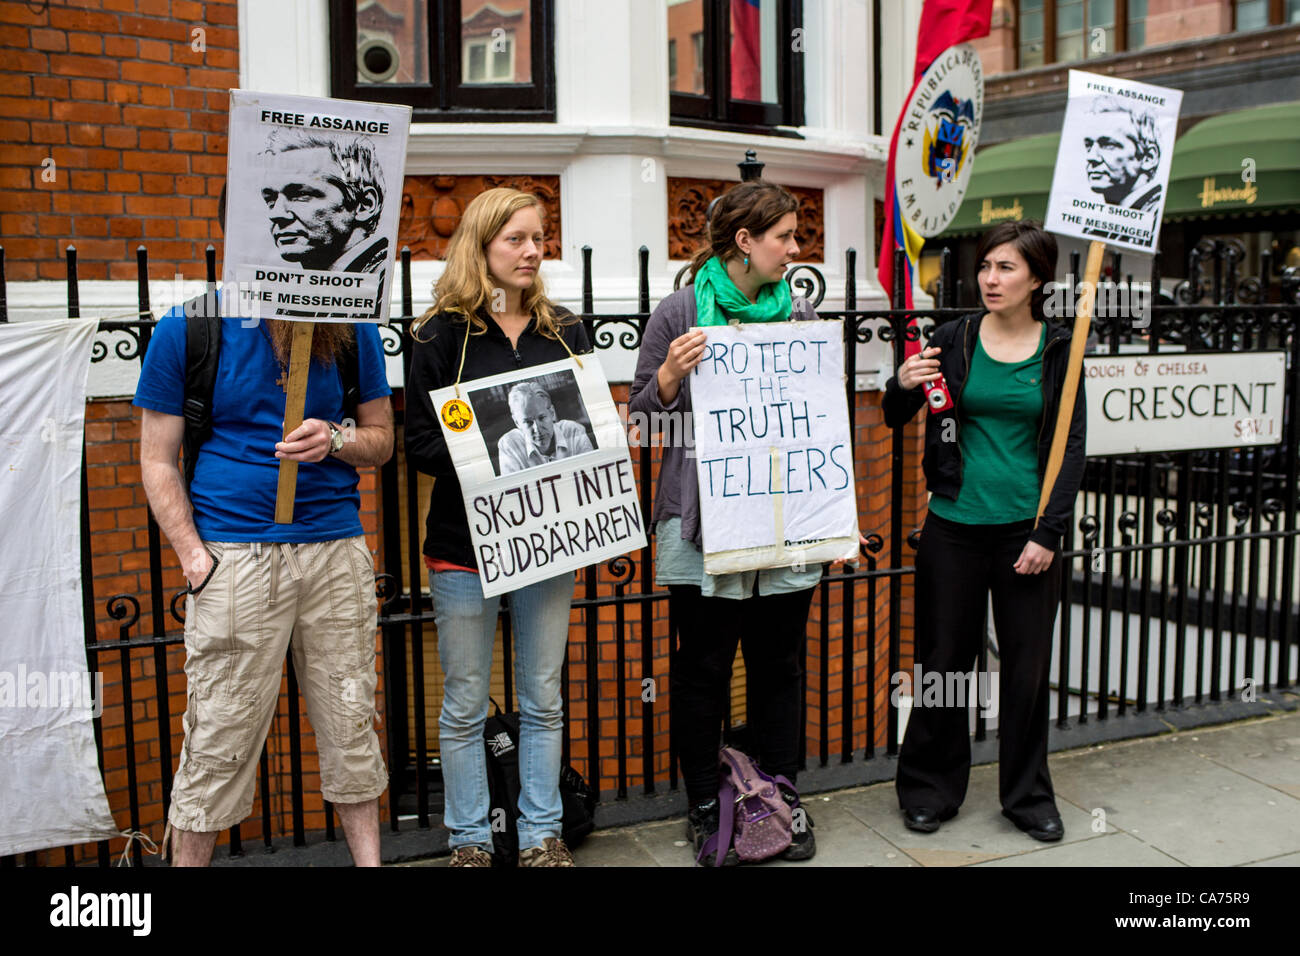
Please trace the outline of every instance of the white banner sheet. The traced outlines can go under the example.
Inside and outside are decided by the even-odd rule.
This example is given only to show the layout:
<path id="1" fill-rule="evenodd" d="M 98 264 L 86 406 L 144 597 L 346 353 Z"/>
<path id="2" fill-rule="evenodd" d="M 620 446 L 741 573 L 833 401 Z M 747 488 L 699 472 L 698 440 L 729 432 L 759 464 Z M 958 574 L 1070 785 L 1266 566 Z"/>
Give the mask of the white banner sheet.
<path id="1" fill-rule="evenodd" d="M 704 356 L 692 374 L 691 389 L 705 568 L 711 574 L 785 566 L 798 567 L 857 555 L 858 527 L 853 459 L 848 420 L 841 322 L 805 321 L 706 327 L 707 343 Z"/>
<path id="2" fill-rule="evenodd" d="M 464 382 L 429 393 L 461 485 L 484 596 L 491 597 L 645 547 L 646 534 L 624 428 L 597 357 L 590 354 Z"/>
<path id="3" fill-rule="evenodd" d="M 81 463 L 86 381 L 96 320 L 62 320 L 0 324 L 0 444 L 4 457 L 0 475 L 0 636 L 0 856 L 118 836 L 99 771 L 92 720 L 100 705 L 100 683 L 88 673 L 83 618 L 80 549 Z"/>
<path id="4" fill-rule="evenodd" d="M 411 107 L 234 90 L 230 102 L 223 303 L 228 313 L 250 318 L 278 318 L 311 321 L 387 321 L 411 111 Z"/>

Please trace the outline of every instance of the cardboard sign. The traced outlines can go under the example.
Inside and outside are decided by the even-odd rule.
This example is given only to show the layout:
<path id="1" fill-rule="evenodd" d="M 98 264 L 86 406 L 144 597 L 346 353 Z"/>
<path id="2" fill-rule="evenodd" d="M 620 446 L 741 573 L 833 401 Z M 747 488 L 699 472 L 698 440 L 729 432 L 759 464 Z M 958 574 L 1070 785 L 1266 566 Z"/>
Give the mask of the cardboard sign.
<path id="1" fill-rule="evenodd" d="M 252 319 L 277 318 L 310 321 L 387 322 L 411 107 L 233 90 L 230 103 L 223 311 Z"/>
<path id="2" fill-rule="evenodd" d="M 1067 106 L 1044 226 L 1049 231 L 1086 240 L 1101 241 L 1123 250 L 1153 253 L 1157 244 L 1167 190 L 1182 92 L 1122 78 L 1070 70 Z"/>
<path id="3" fill-rule="evenodd" d="M 710 574 L 783 566 L 798 567 L 857 555 L 858 529 L 853 461 L 846 402 L 842 324 L 825 320 L 708 327 L 705 355 L 691 376 L 691 396 L 705 569 Z"/>
<path id="4" fill-rule="evenodd" d="M 1086 357 L 1084 364 L 1088 410 L 1087 452 L 1089 456 L 1278 444 L 1282 440 L 1287 355 L 1282 350 L 1238 353 L 1169 353 Z"/>
<path id="5" fill-rule="evenodd" d="M 567 359 L 461 383 L 429 392 L 462 488 L 479 575 L 486 598 L 645 547 L 646 534 L 624 428 L 597 357 L 591 354 Z"/>

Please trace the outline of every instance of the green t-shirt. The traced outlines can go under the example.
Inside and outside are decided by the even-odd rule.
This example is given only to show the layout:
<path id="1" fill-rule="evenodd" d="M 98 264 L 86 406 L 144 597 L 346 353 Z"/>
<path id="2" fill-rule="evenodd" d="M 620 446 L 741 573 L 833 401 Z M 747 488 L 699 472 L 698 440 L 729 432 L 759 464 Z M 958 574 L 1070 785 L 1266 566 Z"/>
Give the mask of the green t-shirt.
<path id="1" fill-rule="evenodd" d="M 978 340 L 957 410 L 961 422 L 958 438 L 963 463 L 961 486 L 956 501 L 932 494 L 928 508 L 941 518 L 964 524 L 1001 524 L 1035 518 L 1040 494 L 1037 444 L 1043 410 L 1042 385 L 1042 359 L 1046 329 L 1043 325 L 1037 350 L 1030 358 L 1017 362 L 1000 362 L 990 357 Z"/>

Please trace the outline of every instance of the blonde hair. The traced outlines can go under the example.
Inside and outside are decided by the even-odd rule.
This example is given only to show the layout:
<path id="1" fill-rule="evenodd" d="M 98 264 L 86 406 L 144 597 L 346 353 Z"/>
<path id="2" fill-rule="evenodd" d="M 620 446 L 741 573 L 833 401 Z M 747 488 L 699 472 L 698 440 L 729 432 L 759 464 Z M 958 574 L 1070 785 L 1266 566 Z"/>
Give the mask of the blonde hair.
<path id="1" fill-rule="evenodd" d="M 513 188 L 499 187 L 480 192 L 467 206 L 449 243 L 445 270 L 434 287 L 434 304 L 412 324 L 412 336 L 434 315 L 441 312 L 455 312 L 466 317 L 471 335 L 485 334 L 489 328 L 478 311 L 489 307 L 497 291 L 487 267 L 485 247 L 519 210 L 535 207 L 543 217 L 546 211 L 537 197 Z M 534 276 L 532 284 L 522 293 L 521 308 L 536 319 L 540 335 L 560 339 L 559 322 L 553 303 L 547 298 L 539 270 Z"/>

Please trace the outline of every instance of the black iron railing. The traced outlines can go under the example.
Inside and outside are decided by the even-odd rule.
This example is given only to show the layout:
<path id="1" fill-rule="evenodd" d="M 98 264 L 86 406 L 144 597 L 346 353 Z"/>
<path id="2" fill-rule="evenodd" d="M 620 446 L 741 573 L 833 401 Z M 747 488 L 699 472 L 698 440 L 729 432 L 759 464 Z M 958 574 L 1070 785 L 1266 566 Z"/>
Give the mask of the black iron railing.
<path id="1" fill-rule="evenodd" d="M 1238 700 L 1247 676 L 1256 694 L 1292 687 L 1300 680 L 1295 548 L 1300 419 L 1296 388 L 1289 386 L 1281 445 L 1091 459 L 1087 465 L 1076 530 L 1066 540 L 1055 690 L 1058 730 L 1105 724 L 1110 737 L 1136 732 L 1114 718 Z M 903 587 L 914 570 L 904 548 L 915 548 L 917 528 L 904 496 L 914 424 L 890 435 L 890 505 L 884 527 L 870 529 L 859 568 L 824 575 L 815 602 L 819 622 L 809 642 L 817 658 L 816 740 L 804 736 L 803 764 L 815 789 L 888 776 L 876 757 L 897 752 L 899 710 L 889 694 L 882 709 L 875 701 L 904 658 Z M 607 808 L 678 788 L 675 762 L 653 727 L 667 700 L 617 698 L 613 716 L 600 714 L 600 611 L 612 607 L 616 675 L 654 671 L 652 636 L 668 595 L 653 585 L 652 546 L 583 571 L 576 600 L 584 651 L 583 738 L 565 737 L 565 759 L 584 759 L 588 780 L 612 780 L 603 797 Z M 379 471 L 379 499 L 384 571 L 376 576 L 383 647 L 391 831 L 432 826 L 440 772 L 424 719 L 439 704 L 426 693 L 425 629 L 433 623 L 420 544 L 418 475 L 393 459 Z M 1165 349 L 1242 351 L 1284 349 L 1293 375 L 1300 364 L 1298 282 L 1236 277 L 1239 252 L 1229 243 L 1201 243 L 1194 251 L 1175 303 L 1152 306 L 1149 327 L 1135 327 L 1132 316 L 1100 318 L 1093 324 L 1100 348 L 1144 346 L 1152 355 Z M 163 589 L 163 540 L 151 514 L 147 525 L 149 587 L 144 594 L 95 595 L 83 456 L 82 535 L 86 647 L 91 671 L 116 658 L 122 669 L 128 800 L 113 811 L 139 830 L 144 805 L 134 747 L 138 724 L 131 665 L 148 660 L 154 677 L 151 720 L 156 722 L 163 814 L 169 800 L 174 755 L 167 652 L 182 643 L 183 595 Z M 848 250 L 843 310 L 821 310 L 822 318 L 843 322 L 850 423 L 857 437 L 856 346 L 876 339 L 889 345 L 900 362 L 905 345 L 965 311 L 952 307 L 958 287 L 946 252 L 935 309 L 857 309 L 855 252 Z M 649 253 L 640 250 L 638 312 L 624 315 L 595 315 L 590 248 L 583 248 L 582 315 L 596 349 L 637 348 L 650 310 Z M 145 248 L 138 249 L 138 317 L 102 321 L 91 361 L 144 359 L 153 327 Z M 293 845 L 307 844 L 296 679 L 289 659 L 290 814 Z M 382 332 L 387 355 L 409 357 L 413 305 L 409 252 L 403 251 L 400 275 L 401 316 Z M 260 767 L 261 843 L 272 847 L 271 775 L 265 750 Z M 820 271 L 806 265 L 790 276 L 795 289 L 820 306 L 827 290 Z M 635 449 L 643 510 L 650 512 L 654 450 L 646 443 Z M 67 314 L 80 314 L 76 253 L 67 252 Z M 502 613 L 506 706 L 513 700 L 509 615 Z M 115 640 L 96 639 L 97 601 L 119 631 Z M 3 252 L 0 248 L 0 322 L 8 319 Z M 242 826 L 230 830 L 229 854 L 244 852 Z M 600 741 L 611 734 L 617 742 L 613 756 L 601 754 Z M 207 277 L 216 283 L 216 253 L 208 247 Z M 571 726 L 569 671 L 565 670 L 566 729 Z M 326 841 L 335 839 L 333 815 L 326 804 Z M 978 667 L 987 669 L 993 645 L 985 644 Z M 108 865 L 107 841 L 98 844 L 98 862 Z M 981 714 L 975 738 L 984 741 L 988 728 Z M 102 717 L 94 723 L 103 762 Z M 834 680 L 829 662 L 838 655 L 841 674 Z M 675 628 L 668 620 L 669 670 Z M 639 739 L 629 729 L 635 715 L 641 720 Z M 1122 275 L 1117 255 L 1110 274 Z M 902 289 L 900 261 L 894 288 Z"/>

